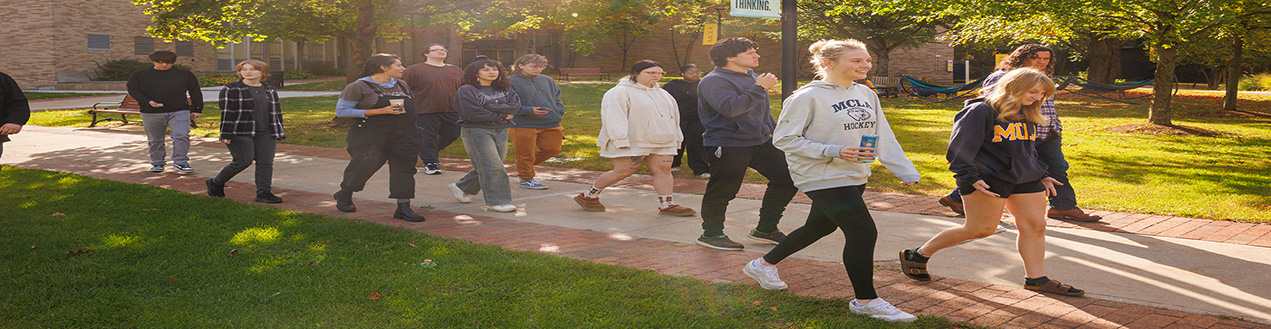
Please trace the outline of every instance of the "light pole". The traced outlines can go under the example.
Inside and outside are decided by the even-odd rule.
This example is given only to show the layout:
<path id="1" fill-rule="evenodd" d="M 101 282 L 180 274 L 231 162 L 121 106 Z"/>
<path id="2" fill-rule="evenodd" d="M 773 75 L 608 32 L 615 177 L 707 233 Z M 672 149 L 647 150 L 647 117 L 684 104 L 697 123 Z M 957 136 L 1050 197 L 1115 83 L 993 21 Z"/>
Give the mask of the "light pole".
<path id="1" fill-rule="evenodd" d="M 790 96 L 796 88 L 798 83 L 797 74 L 797 66 L 796 62 L 798 50 L 797 47 L 797 0 L 782 0 L 782 80 L 782 100 Z"/>
<path id="2" fill-rule="evenodd" d="M 717 13 L 717 19 L 716 40 L 722 39 L 722 26 L 723 28 L 722 19 L 722 12 L 728 8 L 724 7 L 716 7 L 714 8 Z"/>

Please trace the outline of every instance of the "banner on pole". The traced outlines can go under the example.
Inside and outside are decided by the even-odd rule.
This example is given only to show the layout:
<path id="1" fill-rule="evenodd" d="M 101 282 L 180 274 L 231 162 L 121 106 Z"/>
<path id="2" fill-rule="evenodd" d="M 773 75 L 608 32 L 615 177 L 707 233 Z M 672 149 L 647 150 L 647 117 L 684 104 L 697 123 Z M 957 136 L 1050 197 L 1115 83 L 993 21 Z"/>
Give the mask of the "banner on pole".
<path id="1" fill-rule="evenodd" d="M 713 45 L 717 42 L 718 30 L 718 25 L 713 23 L 703 24 L 703 28 L 702 45 Z"/>
<path id="2" fill-rule="evenodd" d="M 781 8 L 779 0 L 731 0 L 731 7 L 730 16 L 765 18 L 770 18 L 777 19 L 781 18 Z"/>

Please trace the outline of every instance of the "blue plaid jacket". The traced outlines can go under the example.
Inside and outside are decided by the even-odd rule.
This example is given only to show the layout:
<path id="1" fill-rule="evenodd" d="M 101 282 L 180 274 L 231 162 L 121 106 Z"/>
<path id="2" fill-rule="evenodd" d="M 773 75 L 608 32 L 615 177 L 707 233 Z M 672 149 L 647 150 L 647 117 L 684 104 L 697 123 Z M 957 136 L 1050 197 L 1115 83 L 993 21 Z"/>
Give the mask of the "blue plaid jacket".
<path id="1" fill-rule="evenodd" d="M 1057 113 L 1053 95 L 1043 102 L 1041 106 L 1041 113 L 1048 121 L 1049 125 L 1039 125 L 1037 132 L 1037 140 L 1043 140 L 1053 131 L 1058 132 L 1062 132 L 1062 125 Z M 981 85 L 985 93 L 992 90 L 993 86 L 1008 72 L 999 70 L 989 75 Z"/>
<path id="2" fill-rule="evenodd" d="M 226 139 L 230 136 L 253 136 L 255 132 L 255 121 L 252 115 L 254 104 L 252 95 L 246 84 L 239 80 L 226 85 L 219 93 L 219 106 L 222 110 L 220 127 L 221 133 L 219 139 Z M 262 82 L 263 85 L 272 105 L 268 112 L 272 118 L 273 133 L 275 139 L 280 140 L 285 139 L 280 102 L 276 90 L 267 83 Z"/>

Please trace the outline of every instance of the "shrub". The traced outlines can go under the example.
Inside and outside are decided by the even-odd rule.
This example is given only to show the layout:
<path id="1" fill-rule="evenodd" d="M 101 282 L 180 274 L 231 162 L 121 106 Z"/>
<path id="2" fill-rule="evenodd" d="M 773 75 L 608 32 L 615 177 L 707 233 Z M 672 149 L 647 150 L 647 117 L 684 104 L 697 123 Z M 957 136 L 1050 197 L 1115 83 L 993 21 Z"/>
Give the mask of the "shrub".
<path id="1" fill-rule="evenodd" d="M 208 87 L 223 86 L 235 81 L 240 80 L 238 76 L 234 74 L 220 74 L 218 75 L 206 75 L 197 77 L 199 82 L 200 87 Z"/>
<path id="2" fill-rule="evenodd" d="M 283 76 L 284 80 L 289 80 L 312 79 L 317 77 L 312 73 L 306 71 L 298 70 L 290 70 L 288 71 L 284 71 Z"/>
<path id="3" fill-rule="evenodd" d="M 142 61 L 134 59 L 121 59 L 109 61 L 104 64 L 94 61 L 97 65 L 97 75 L 93 80 L 100 81 L 126 81 L 132 73 L 137 70 L 146 68 L 153 67 L 153 63 L 146 61 Z M 190 67 L 179 64 L 173 66 L 187 71 L 192 71 Z"/>
<path id="4" fill-rule="evenodd" d="M 1245 91 L 1264 91 L 1271 90 L 1271 73 L 1262 73 L 1260 74 L 1243 76 L 1238 83 L 1238 90 Z"/>

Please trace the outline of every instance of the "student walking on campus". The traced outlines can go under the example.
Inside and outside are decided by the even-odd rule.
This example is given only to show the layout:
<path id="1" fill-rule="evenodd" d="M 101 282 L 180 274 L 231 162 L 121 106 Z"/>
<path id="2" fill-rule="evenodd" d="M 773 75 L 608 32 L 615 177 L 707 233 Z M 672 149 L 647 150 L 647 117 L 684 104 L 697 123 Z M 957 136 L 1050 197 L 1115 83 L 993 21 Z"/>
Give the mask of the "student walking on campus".
<path id="1" fill-rule="evenodd" d="M 178 174 L 192 174 L 195 170 L 189 165 L 190 133 L 191 122 L 202 115 L 203 99 L 197 78 L 189 71 L 173 66 L 178 56 L 172 51 L 155 51 L 148 56 L 154 67 L 141 69 L 132 73 L 127 82 L 128 94 L 139 103 L 142 121 L 148 142 L 148 151 L 152 166 L 150 172 L 163 172 L 166 164 L 166 155 L 164 134 L 171 130 L 169 135 L 172 139 L 172 159 Z"/>
<path id="2" fill-rule="evenodd" d="M 672 80 L 663 85 L 663 88 L 675 98 L 680 116 L 680 128 L 684 138 L 684 142 L 673 159 L 672 170 L 677 169 L 682 163 L 681 159 L 687 156 L 687 163 L 694 176 L 701 178 L 710 178 L 709 165 L 703 153 L 702 134 L 705 130 L 698 115 L 698 98 L 697 89 L 702 73 L 700 68 L 693 64 L 686 64 L 680 68 L 683 79 Z"/>
<path id="3" fill-rule="evenodd" d="M 649 60 L 642 60 L 632 65 L 631 74 L 623 79 L 603 96 L 601 107 L 601 127 L 597 144 L 601 148 L 600 156 L 612 159 L 614 168 L 600 175 L 588 190 L 575 196 L 574 200 L 586 211 L 602 212 L 606 209 L 599 199 L 600 193 L 606 188 L 632 175 L 643 164 L 647 164 L 653 176 L 652 184 L 658 195 L 659 214 L 685 217 L 697 215 L 695 210 L 675 204 L 672 199 L 674 180 L 670 170 L 671 161 L 683 139 L 679 126 L 679 114 L 675 99 L 666 91 L 657 86 L 659 79 L 666 73 L 659 63 Z"/>
<path id="4" fill-rule="evenodd" d="M 897 141 L 882 110 L 878 97 L 869 87 L 853 82 L 868 78 L 868 72 L 872 67 L 871 58 L 863 42 L 850 40 L 822 40 L 810 45 L 811 61 L 821 79 L 805 85 L 784 101 L 783 109 L 773 135 L 773 144 L 784 152 L 796 186 L 812 199 L 811 209 L 805 225 L 793 231 L 766 255 L 747 263 L 742 270 L 766 289 L 783 290 L 788 287 L 779 277 L 776 264 L 836 230 L 841 230 L 845 237 L 842 258 L 855 293 L 855 299 L 848 304 L 851 312 L 889 321 L 913 321 L 917 317 L 900 310 L 878 296 L 873 285 L 873 257 L 877 234 L 877 228 L 862 197 L 868 178 L 871 174 L 870 163 L 877 159 L 908 186 L 919 182 L 920 175 Z"/>
<path id="5" fill-rule="evenodd" d="M 10 141 L 9 135 L 20 133 L 22 127 L 26 124 L 30 117 L 30 109 L 28 101 L 21 89 L 14 79 L 10 76 L 3 72 L 0 72 L 0 155 L 3 155 L 3 144 Z"/>
<path id="6" fill-rule="evenodd" d="M 710 177 L 702 201 L 703 234 L 696 240 L 699 245 L 722 250 L 742 250 L 745 246 L 731 240 L 723 232 L 728 203 L 737 196 L 748 168 L 753 168 L 769 180 L 759 213 L 759 224 L 747 235 L 752 239 L 766 243 L 780 243 L 786 235 L 776 228 L 786 207 L 797 191 L 790 176 L 784 153 L 773 146 L 771 134 L 776 124 L 770 112 L 768 90 L 777 84 L 777 78 L 770 73 L 758 74 L 752 70 L 760 64 L 756 43 L 745 38 L 730 38 L 718 41 L 708 53 L 716 67 L 698 83 L 699 96 L 698 113 L 705 130 L 703 137 L 704 150 L 709 163 Z"/>
<path id="7" fill-rule="evenodd" d="M 255 163 L 256 202 L 269 203 L 282 203 L 283 199 L 271 193 L 273 169 L 277 141 L 285 138 L 280 103 L 276 90 L 263 80 L 267 79 L 270 71 L 269 64 L 258 60 L 245 60 L 235 65 L 235 71 L 242 78 L 227 85 L 220 91 L 218 104 L 222 112 L 220 123 L 220 142 L 225 143 L 232 157 L 232 162 L 224 167 L 216 176 L 206 180 L 207 194 L 216 197 L 225 197 L 225 184 L 236 175 Z"/>
<path id="8" fill-rule="evenodd" d="M 340 190 L 334 194 L 337 209 L 344 212 L 353 212 L 357 210 L 352 198 L 353 193 L 362 191 L 370 177 L 387 163 L 389 167 L 389 198 L 397 199 L 397 208 L 393 217 L 410 222 L 424 222 L 424 217 L 413 212 L 410 204 L 415 195 L 416 158 L 424 137 L 416 123 L 416 111 L 409 86 L 401 79 L 405 70 L 398 55 L 390 54 L 376 54 L 367 59 L 363 72 L 364 77 L 347 85 L 337 100 L 336 117 L 355 119 L 346 138 L 348 152 L 352 158 L 346 168 Z"/>
<path id="9" fill-rule="evenodd" d="M 514 125 L 508 130 L 514 150 L 515 165 L 521 188 L 539 190 L 548 189 L 548 186 L 535 179 L 536 175 L 534 167 L 560 153 L 564 136 L 564 132 L 561 122 L 564 112 L 563 102 L 561 98 L 561 91 L 553 79 L 545 75 L 540 74 L 548 64 L 546 57 L 538 54 L 526 54 L 515 61 L 512 66 L 513 73 L 508 79 L 521 102 L 521 108 L 514 118 Z"/>
<path id="10" fill-rule="evenodd" d="M 439 153 L 460 137 L 460 128 L 457 123 L 461 118 L 453 107 L 456 92 L 462 84 L 463 71 L 459 67 L 445 63 L 448 53 L 444 45 L 435 43 L 425 46 L 425 62 L 412 65 L 406 68 L 403 79 L 411 88 L 412 98 L 417 116 L 417 125 L 422 129 L 423 143 L 419 151 L 419 158 L 424 164 L 424 174 L 429 175 L 441 175 Z"/>
<path id="11" fill-rule="evenodd" d="M 478 192 L 482 194 L 488 210 L 500 212 L 512 212 L 518 209 L 511 202 L 510 182 L 502 163 L 507 154 L 508 138 L 508 128 L 514 125 L 513 118 L 521 109 L 518 95 L 511 87 L 502 64 L 495 60 L 485 59 L 472 62 L 464 68 L 464 85 L 459 88 L 454 106 L 463 119 L 459 121 L 464 146 L 473 167 L 458 182 L 447 185 L 455 198 L 463 203 L 470 203 Z"/>
<path id="12" fill-rule="evenodd" d="M 1055 187 L 1057 193 L 1049 197 L 1048 217 L 1056 219 L 1083 222 L 1094 222 L 1100 220 L 1101 216 L 1086 213 L 1078 207 L 1075 192 L 1066 173 L 1069 167 L 1062 151 L 1062 124 L 1057 114 L 1053 95 L 1042 102 L 1041 111 L 1046 120 L 1038 126 L 1036 149 L 1038 158 L 1049 167 L 1047 175 L 1062 184 Z M 1035 44 L 1026 44 L 1017 48 L 997 65 L 996 70 L 985 79 L 982 87 L 986 92 L 994 89 L 999 81 L 1008 71 L 1026 67 L 1035 69 L 1053 75 L 1052 51 L 1047 47 Z M 951 193 L 941 198 L 939 203 L 960 214 L 964 214 L 960 190 L 955 188 Z"/>
<path id="13" fill-rule="evenodd" d="M 900 251 L 901 267 L 905 275 L 917 280 L 931 280 L 926 264 L 935 253 L 965 241 L 992 236 L 998 227 L 1004 206 L 1014 217 L 1018 228 L 1017 247 L 1025 268 L 1024 289 L 1073 296 L 1083 295 L 1084 291 L 1048 278 L 1044 272 L 1046 218 L 1046 195 L 1056 195 L 1056 185 L 1063 184 L 1048 176 L 1047 165 L 1039 159 L 1035 146 L 1040 126 L 1048 123 L 1041 111 L 1043 101 L 1055 93 L 1055 85 L 1045 72 L 1029 68 L 1020 68 L 1003 75 L 996 87 L 987 92 L 986 96 L 966 101 L 966 107 L 956 114 L 946 157 L 966 206 L 966 221 L 963 225 L 943 230 L 918 248 Z"/>

